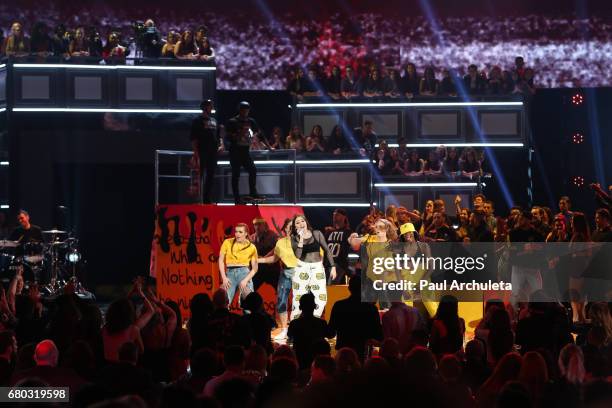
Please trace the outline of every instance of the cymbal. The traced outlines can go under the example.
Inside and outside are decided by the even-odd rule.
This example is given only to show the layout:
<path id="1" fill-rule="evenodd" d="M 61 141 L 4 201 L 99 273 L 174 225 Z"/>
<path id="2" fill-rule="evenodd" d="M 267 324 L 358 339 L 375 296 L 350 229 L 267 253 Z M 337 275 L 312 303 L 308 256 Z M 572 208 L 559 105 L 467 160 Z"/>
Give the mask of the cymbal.
<path id="1" fill-rule="evenodd" d="M 65 231 L 53 229 L 51 230 L 42 231 L 42 233 L 49 234 L 67 234 L 67 232 Z"/>
<path id="2" fill-rule="evenodd" d="M 14 248 L 20 245 L 18 241 L 4 240 L 0 240 L 0 247 L 9 248 Z"/>

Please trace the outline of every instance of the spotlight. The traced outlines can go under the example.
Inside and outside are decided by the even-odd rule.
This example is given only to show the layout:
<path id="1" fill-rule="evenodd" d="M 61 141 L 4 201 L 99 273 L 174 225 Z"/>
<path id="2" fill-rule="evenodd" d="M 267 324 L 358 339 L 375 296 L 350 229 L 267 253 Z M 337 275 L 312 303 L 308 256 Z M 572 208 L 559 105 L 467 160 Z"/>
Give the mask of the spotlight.
<path id="1" fill-rule="evenodd" d="M 576 176 L 572 177 L 572 183 L 577 187 L 583 187 L 585 182 L 583 177 L 581 176 Z"/>
<path id="2" fill-rule="evenodd" d="M 580 93 L 577 93 L 573 95 L 572 94 L 571 101 L 574 106 L 579 106 L 583 104 L 584 100 L 584 96 Z"/>
<path id="3" fill-rule="evenodd" d="M 572 142 L 575 144 L 580 144 L 584 142 L 584 135 L 578 132 L 577 132 L 572 135 Z"/>

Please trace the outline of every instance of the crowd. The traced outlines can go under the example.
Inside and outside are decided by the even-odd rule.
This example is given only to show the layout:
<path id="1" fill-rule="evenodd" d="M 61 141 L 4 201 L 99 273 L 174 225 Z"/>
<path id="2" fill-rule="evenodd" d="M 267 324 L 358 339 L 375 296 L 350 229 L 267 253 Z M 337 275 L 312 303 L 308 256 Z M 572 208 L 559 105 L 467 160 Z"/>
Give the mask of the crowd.
<path id="1" fill-rule="evenodd" d="M 136 279 L 130 294 L 112 302 L 104 314 L 98 305 L 75 296 L 69 284 L 64 295 L 43 305 L 36 285 L 25 286 L 19 273 L 0 294 L 0 386 L 69 386 L 72 406 L 211 407 L 325 406 L 390 404 L 400 396 L 404 401 L 432 406 L 489 407 L 603 407 L 612 404 L 612 318 L 610 304 L 573 296 L 571 302 L 558 301 L 541 287 L 532 287 L 527 299 L 511 302 L 489 299 L 472 338 L 466 336 L 466 321 L 459 315 L 457 298 L 446 295 L 432 314 L 417 298 L 411 306 L 394 297 L 387 305 L 362 302 L 362 277 L 348 262 L 349 247 L 359 250 L 363 243 L 401 241 L 419 246 L 444 241 L 485 242 L 612 242 L 609 193 L 593 185 L 599 205 L 592 230 L 583 212 L 572 211 L 569 197 L 561 197 L 557 214 L 547 207 L 513 208 L 507 217 L 495 216 L 493 203 L 478 193 L 468 209 L 456 198 L 456 217 L 447 213 L 443 200 L 428 201 L 423 212 L 390 205 L 384 213 L 373 208 L 352 232 L 345 210 L 335 209 L 330 227 L 313 229 L 302 214 L 271 230 L 264 219 L 256 218 L 252 235 L 247 224 L 236 224 L 234 238 L 227 238 L 220 251 L 221 287 L 211 296 L 200 292 L 190 300 L 190 317 L 184 322 L 176 302 L 162 300 L 143 279 Z M 321 319 L 326 291 L 310 282 L 310 290 L 302 291 L 298 283 L 319 271 L 311 265 L 326 261 L 329 282 L 348 281 L 349 297 L 333 303 L 329 321 Z M 270 279 L 278 281 L 277 317 L 268 315 L 256 287 Z M 228 307 L 238 292 L 242 315 Z M 235 265 L 242 260 L 258 272 L 253 275 Z M 294 295 L 291 313 L 287 304 L 291 290 Z M 287 337 L 287 345 L 275 341 Z M 265 271 L 263 265 L 278 267 Z"/>
<path id="2" fill-rule="evenodd" d="M 470 64 L 467 68 L 467 74 L 461 78 L 455 70 L 443 69 L 441 79 L 437 79 L 434 67 L 426 67 L 421 76 L 414 63 L 408 63 L 400 72 L 393 66 L 382 67 L 373 62 L 366 67 L 357 67 L 360 72 L 356 74 L 354 65 L 350 63 L 344 69 L 346 74 L 342 75 L 339 65 L 329 69 L 330 74 L 326 75 L 315 66 L 308 68 L 307 75 L 304 75 L 304 69 L 300 66 L 294 68 L 290 75 L 287 91 L 299 101 L 315 97 L 327 97 L 333 100 L 362 100 L 367 101 L 405 98 L 441 96 L 448 97 L 464 96 L 505 95 L 517 94 L 527 98 L 535 93 L 533 69 L 526 67 L 523 57 L 516 57 L 514 67 L 510 70 L 503 70 L 498 66 L 493 66 L 488 73 L 479 70 L 476 64 Z"/>
<path id="3" fill-rule="evenodd" d="M 435 67 L 433 74 L 441 83 L 445 77 L 464 76 L 469 65 L 476 64 L 479 71 L 487 71 L 489 79 L 498 75 L 496 67 L 507 68 L 516 54 L 524 56 L 538 71 L 538 85 L 546 87 L 588 87 L 603 86 L 611 82 L 606 62 L 611 52 L 610 23 L 605 17 L 576 18 L 572 16 L 551 17 L 538 15 L 515 17 L 480 17 L 440 18 L 434 26 L 427 18 L 417 16 L 388 18 L 374 12 L 348 16 L 336 15 L 321 21 L 297 15 L 275 16 L 274 20 L 235 13 L 230 15 L 189 10 L 172 10 L 171 18 L 165 11 L 147 9 L 148 16 L 157 23 L 150 33 L 156 42 L 152 56 L 208 59 L 213 55 L 218 67 L 218 89 L 285 89 L 287 81 L 286 73 L 298 63 L 313 67 L 329 76 L 333 68 L 352 66 L 358 73 L 374 62 L 396 68 L 412 63 L 419 67 Z M 114 33 L 123 50 L 115 48 L 115 53 L 135 56 L 135 44 L 139 37 L 134 29 L 134 20 L 141 18 L 143 11 L 129 7 L 115 8 L 101 4 L 84 7 L 79 5 L 67 6 L 52 2 L 45 7 L 44 15 L 38 12 L 41 6 L 20 8 L 18 15 L 8 4 L 0 6 L 0 26 L 6 30 L 5 37 L 9 37 L 13 22 L 20 21 L 29 38 L 35 37 L 34 22 L 39 21 L 38 30 L 49 30 L 51 39 L 63 39 L 63 50 L 69 49 L 79 27 L 83 28 L 86 37 L 95 43 L 93 51 L 85 51 L 97 56 L 101 38 L 108 39 Z M 199 28 L 204 24 L 211 29 L 215 51 L 204 43 L 192 44 Z M 38 50 L 30 44 L 30 51 Z M 510 81 L 506 78 L 506 85 L 510 88 Z"/>
<path id="4" fill-rule="evenodd" d="M 333 155 L 350 154 L 355 154 L 371 158 L 375 169 L 381 176 L 405 176 L 416 180 L 423 177 L 434 178 L 456 178 L 460 177 L 473 179 L 489 172 L 484 151 L 479 151 L 471 147 L 460 149 L 442 145 L 428 150 L 412 148 L 407 148 L 404 138 L 400 137 L 398 141 L 398 147 L 390 147 L 386 140 L 378 137 L 372 121 L 365 120 L 363 126 L 353 129 L 348 129 L 341 124 L 334 126 L 329 135 L 324 135 L 322 126 L 318 125 L 313 126 L 308 136 L 304 136 L 299 126 L 293 126 L 289 134 L 285 136 L 280 127 L 274 127 L 269 138 L 262 134 L 253 137 L 250 149 L 255 150 L 295 149 L 297 154 L 318 154 L 325 153 Z"/>

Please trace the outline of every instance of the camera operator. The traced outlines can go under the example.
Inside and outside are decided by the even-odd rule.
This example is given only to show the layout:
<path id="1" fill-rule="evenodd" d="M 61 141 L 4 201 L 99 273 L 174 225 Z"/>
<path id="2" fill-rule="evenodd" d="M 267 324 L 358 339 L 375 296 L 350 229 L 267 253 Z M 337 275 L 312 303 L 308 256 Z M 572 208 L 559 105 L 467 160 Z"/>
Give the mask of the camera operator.
<path id="1" fill-rule="evenodd" d="M 144 24 L 137 22 L 134 23 L 134 28 L 136 32 L 136 43 L 137 47 L 142 53 L 142 57 L 147 58 L 159 58 L 161 54 L 161 50 L 163 45 L 160 32 L 156 29 L 153 19 L 147 19 Z"/>

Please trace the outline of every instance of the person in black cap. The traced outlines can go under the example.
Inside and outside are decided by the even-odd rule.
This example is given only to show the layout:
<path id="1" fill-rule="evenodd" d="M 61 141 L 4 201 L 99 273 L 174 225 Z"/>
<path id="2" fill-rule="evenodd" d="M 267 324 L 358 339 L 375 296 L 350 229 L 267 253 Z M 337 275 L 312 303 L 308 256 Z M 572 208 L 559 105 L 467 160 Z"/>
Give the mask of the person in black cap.
<path id="1" fill-rule="evenodd" d="M 192 123 L 190 137 L 193 149 L 194 156 L 199 164 L 201 178 L 204 182 L 202 200 L 203 203 L 208 204 L 212 202 L 211 195 L 217 164 L 217 153 L 219 149 L 219 128 L 216 119 L 212 116 L 213 104 L 212 100 L 209 99 L 202 102 L 200 106 L 202 111 L 202 115 L 194 119 Z"/>
<path id="2" fill-rule="evenodd" d="M 247 101 L 243 101 L 239 103 L 239 113 L 230 119 L 227 127 L 228 139 L 226 145 L 228 148 L 230 156 L 230 163 L 232 171 L 232 188 L 234 199 L 236 204 L 242 204 L 239 191 L 239 180 L 241 167 L 245 168 L 249 175 L 249 182 L 250 196 L 254 198 L 261 198 L 256 189 L 256 168 L 252 159 L 249 153 L 249 148 L 252 138 L 259 133 L 259 127 L 254 119 L 249 117 L 250 105 Z"/>

